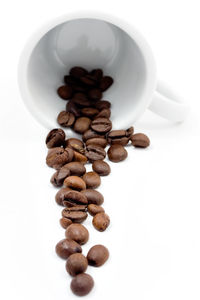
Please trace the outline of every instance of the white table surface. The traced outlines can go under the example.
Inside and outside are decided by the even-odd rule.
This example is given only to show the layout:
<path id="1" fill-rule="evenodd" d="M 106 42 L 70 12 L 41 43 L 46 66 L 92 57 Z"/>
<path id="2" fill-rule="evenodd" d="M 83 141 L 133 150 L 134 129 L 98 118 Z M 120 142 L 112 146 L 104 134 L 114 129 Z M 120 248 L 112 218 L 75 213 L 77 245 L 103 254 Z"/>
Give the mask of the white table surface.
<path id="1" fill-rule="evenodd" d="M 147 133 L 151 140 L 151 148 L 144 150 L 137 150 L 130 146 L 128 150 L 129 155 L 127 160 L 119 164 L 110 163 L 112 171 L 110 176 L 103 178 L 99 191 L 103 193 L 105 198 L 104 208 L 111 218 L 111 224 L 106 232 L 100 233 L 93 229 L 90 216 L 85 223 L 90 232 L 90 240 L 83 248 L 84 255 L 93 244 L 100 243 L 105 244 L 110 250 L 110 260 L 100 269 L 89 267 L 88 271 L 95 279 L 95 289 L 84 299 L 134 299 L 139 300 L 200 299 L 199 285 L 200 277 L 200 194 L 199 181 L 200 159 L 200 93 L 199 89 L 200 47 L 199 29 L 200 25 L 198 1 L 126 1 L 126 5 L 112 1 L 104 1 L 100 2 L 85 0 L 83 8 L 104 9 L 111 13 L 121 16 L 134 23 L 147 38 L 153 49 L 157 60 L 159 75 L 183 94 L 191 106 L 191 112 L 184 124 L 171 124 L 147 111 L 135 126 L 136 131 Z M 57 206 L 54 200 L 56 189 L 51 186 L 49 179 L 53 171 L 45 165 L 46 149 L 44 142 L 47 131 L 34 121 L 24 107 L 19 94 L 16 79 L 16 71 L 19 54 L 28 36 L 46 20 L 78 7 L 83 7 L 83 2 L 78 0 L 73 3 L 65 1 L 19 1 L 5 1 L 1 6 L 0 31 L 1 35 L 0 62 L 1 101 L 0 118 L 1 141 L 0 156 L 1 184 L 0 207 L 0 299 L 5 300 L 45 299 L 52 300 L 77 299 L 69 290 L 70 278 L 65 270 L 65 262 L 59 259 L 54 252 L 55 244 L 64 237 L 64 231 L 59 225 L 61 208 Z"/>

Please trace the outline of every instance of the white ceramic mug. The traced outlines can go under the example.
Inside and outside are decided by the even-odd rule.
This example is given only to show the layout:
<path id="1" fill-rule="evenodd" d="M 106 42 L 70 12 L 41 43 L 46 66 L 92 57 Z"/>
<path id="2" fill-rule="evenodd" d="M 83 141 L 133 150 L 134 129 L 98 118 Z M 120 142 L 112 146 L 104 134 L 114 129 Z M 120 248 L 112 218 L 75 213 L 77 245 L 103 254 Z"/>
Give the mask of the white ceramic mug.
<path id="1" fill-rule="evenodd" d="M 80 12 L 66 15 L 54 20 L 42 28 L 32 36 L 25 47 L 20 59 L 18 76 L 21 94 L 25 104 L 33 116 L 43 125 L 49 129 L 57 127 L 56 118 L 59 112 L 65 108 L 65 102 L 57 96 L 56 90 L 62 84 L 64 75 L 67 74 L 70 68 L 76 65 L 82 66 L 90 70 L 94 68 L 102 68 L 105 74 L 112 76 L 114 79 L 114 84 L 109 90 L 104 93 L 104 99 L 109 100 L 112 104 L 112 120 L 114 128 L 126 128 L 134 123 L 143 113 L 148 108 L 159 115 L 175 122 L 183 121 L 188 113 L 188 106 L 182 102 L 163 84 L 158 83 L 156 73 L 156 64 L 151 50 L 145 39 L 141 35 L 131 24 L 127 24 L 124 20 L 105 14 Z"/>

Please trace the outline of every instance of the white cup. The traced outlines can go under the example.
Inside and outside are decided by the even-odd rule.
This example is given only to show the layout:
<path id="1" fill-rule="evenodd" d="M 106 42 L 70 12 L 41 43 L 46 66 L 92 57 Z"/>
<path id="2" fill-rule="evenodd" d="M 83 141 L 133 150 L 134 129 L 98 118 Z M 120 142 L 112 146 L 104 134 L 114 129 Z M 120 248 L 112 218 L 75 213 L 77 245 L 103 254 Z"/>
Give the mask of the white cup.
<path id="1" fill-rule="evenodd" d="M 163 84 L 158 83 L 156 73 L 156 64 L 151 50 L 145 39 L 142 36 L 131 24 L 127 24 L 125 21 L 106 14 L 81 12 L 66 15 L 56 19 L 47 24 L 34 34 L 27 43 L 20 59 L 18 73 L 19 84 L 22 97 L 26 106 L 32 115 L 43 125 L 49 129 L 57 127 L 56 117 L 60 111 L 65 109 L 65 101 L 59 98 L 56 92 L 57 88 L 63 83 L 63 78 L 73 66 L 81 66 L 90 70 L 94 68 L 102 68 L 105 74 L 112 76 L 114 79 L 114 83 L 110 89 L 104 93 L 103 99 L 109 100 L 112 104 L 112 120 L 114 128 L 126 128 L 134 123 L 144 112 L 148 108 L 159 115 L 172 121 L 179 122 L 184 120 L 188 112 L 188 106 L 185 104 Z"/>

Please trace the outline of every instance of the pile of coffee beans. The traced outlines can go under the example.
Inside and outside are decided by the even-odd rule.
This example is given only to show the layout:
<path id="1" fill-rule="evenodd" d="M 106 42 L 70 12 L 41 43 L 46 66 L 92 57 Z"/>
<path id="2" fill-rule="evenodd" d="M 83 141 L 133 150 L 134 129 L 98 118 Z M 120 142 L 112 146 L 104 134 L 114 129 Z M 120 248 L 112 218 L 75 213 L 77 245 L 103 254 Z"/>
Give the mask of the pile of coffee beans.
<path id="1" fill-rule="evenodd" d="M 50 180 L 53 186 L 62 188 L 57 193 L 55 197 L 56 203 L 63 207 L 61 215 L 60 224 L 65 230 L 65 239 L 61 240 L 56 246 L 56 252 L 58 256 L 66 260 L 66 270 L 73 278 L 71 284 L 71 289 L 75 295 L 83 296 L 89 293 L 93 287 L 94 283 L 93 278 L 86 272 L 88 265 L 98 267 L 103 265 L 107 260 L 109 256 L 109 251 L 104 245 L 96 245 L 91 248 L 85 257 L 82 253 L 82 246 L 89 240 L 89 233 L 86 227 L 82 224 L 87 218 L 89 213 L 92 217 L 92 223 L 95 229 L 102 232 L 106 230 L 110 223 L 110 219 L 102 206 L 104 199 L 103 195 L 95 189 L 99 187 L 101 183 L 101 177 L 109 175 L 111 171 L 109 164 L 104 161 L 107 154 L 109 160 L 113 162 L 119 162 L 125 160 L 129 154 L 125 148 L 130 142 L 134 147 L 147 148 L 150 143 L 149 138 L 144 134 L 140 133 L 134 134 L 134 128 L 116 130 L 112 130 L 112 123 L 110 119 L 111 113 L 111 103 L 106 100 L 102 100 L 103 94 L 113 83 L 113 79 L 109 76 L 104 76 L 102 69 L 95 69 L 89 72 L 85 69 L 81 67 L 74 67 L 70 70 L 69 75 L 64 76 L 64 85 L 58 88 L 57 93 L 64 100 L 68 100 L 65 110 L 61 111 L 57 117 L 58 124 L 64 128 L 71 128 L 77 133 L 82 134 L 82 139 L 75 138 L 67 138 L 64 130 L 60 128 L 51 130 L 46 137 L 46 145 L 49 150 L 46 159 L 47 166 L 54 168 L 56 171 L 52 176 Z M 91 163 L 93 171 L 87 172 L 86 167 L 87 163 Z"/>

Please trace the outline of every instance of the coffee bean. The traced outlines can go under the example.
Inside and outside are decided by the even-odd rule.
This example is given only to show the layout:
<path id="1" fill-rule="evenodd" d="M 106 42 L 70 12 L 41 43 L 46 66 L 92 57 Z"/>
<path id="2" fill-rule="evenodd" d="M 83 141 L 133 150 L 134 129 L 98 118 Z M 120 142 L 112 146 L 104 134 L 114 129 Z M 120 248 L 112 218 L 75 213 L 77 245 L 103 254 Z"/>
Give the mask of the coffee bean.
<path id="1" fill-rule="evenodd" d="M 69 112 L 73 113 L 75 117 L 79 117 L 81 114 L 80 115 L 80 110 L 76 104 L 75 104 L 73 100 L 72 100 L 68 101 L 68 102 L 66 106 L 66 111 Z"/>
<path id="2" fill-rule="evenodd" d="M 95 89 L 91 89 L 88 93 L 89 100 L 90 99 L 94 101 L 100 100 L 102 97 L 103 96 L 101 90 L 96 88 Z"/>
<path id="3" fill-rule="evenodd" d="M 72 144 L 71 147 L 73 150 L 82 154 L 85 154 L 85 150 L 84 147 L 80 146 L 77 144 Z"/>
<path id="4" fill-rule="evenodd" d="M 70 171 L 70 173 L 71 175 L 82 176 L 84 173 L 85 175 L 86 169 L 82 163 L 78 162 L 71 162 L 67 164 L 64 167 L 66 166 Z"/>
<path id="5" fill-rule="evenodd" d="M 63 185 L 63 182 L 66 177 L 70 176 L 70 171 L 67 167 L 67 165 L 64 165 L 62 168 L 55 173 L 53 175 L 51 178 L 50 182 L 56 187 L 59 187 Z"/>
<path id="6" fill-rule="evenodd" d="M 65 217 L 65 213 L 68 212 L 77 211 L 86 212 L 87 208 L 87 205 L 74 205 L 76 206 L 66 207 L 64 208 L 62 212 L 63 217 Z"/>
<path id="7" fill-rule="evenodd" d="M 63 86 L 62 86 L 58 88 L 57 92 L 60 98 L 65 99 L 63 100 L 67 100 L 71 98 L 73 94 L 73 89 L 69 86 L 65 86 L 67 85 Z"/>
<path id="8" fill-rule="evenodd" d="M 90 86 L 95 86 L 96 85 L 96 81 L 94 77 L 90 75 L 88 75 L 81 77 L 80 80 L 84 85 L 88 86 L 92 87 Z"/>
<path id="9" fill-rule="evenodd" d="M 93 120 L 91 124 L 91 128 L 95 131 L 101 133 L 106 133 L 112 129 L 112 124 L 110 120 L 105 118 L 98 118 L 94 120 Z"/>
<path id="10" fill-rule="evenodd" d="M 108 259 L 109 257 L 109 252 L 107 248 L 105 246 L 101 245 L 94 245 L 89 251 L 87 255 L 87 257 L 89 265 L 96 267 L 102 266 Z M 81 255 L 79 254 L 72 254 L 75 255 Z"/>
<path id="11" fill-rule="evenodd" d="M 82 274 L 78 274 L 76 277 L 75 276 L 71 282 L 71 289 L 74 294 L 80 296 L 84 296 L 88 294 L 92 289 L 94 285 L 94 281 L 92 277 L 88 274 L 84 273 L 80 273 Z"/>
<path id="12" fill-rule="evenodd" d="M 89 172 L 88 172 L 83 175 L 83 180 L 85 181 L 87 188 L 91 188 L 94 189 L 98 187 L 98 185 L 99 187 L 101 183 L 101 179 L 99 175 L 95 172 L 91 172 L 93 171 Z"/>
<path id="13" fill-rule="evenodd" d="M 99 192 L 95 190 L 91 189 L 84 189 L 86 190 L 82 190 L 81 193 L 82 194 L 86 196 L 88 203 L 89 204 L 101 205 L 104 201 L 104 199 L 103 195 Z"/>
<path id="14" fill-rule="evenodd" d="M 119 144 L 123 146 L 127 145 L 129 141 L 131 136 L 133 133 L 133 127 L 128 128 L 130 129 L 124 130 L 116 130 L 110 131 L 107 135 L 107 139 L 109 144 Z"/>
<path id="15" fill-rule="evenodd" d="M 74 190 L 69 190 L 67 191 L 63 191 L 63 194 L 60 194 L 59 197 L 62 198 L 62 203 L 64 206 L 71 207 L 82 205 L 87 205 L 88 203 L 87 197 L 79 192 Z"/>
<path id="16" fill-rule="evenodd" d="M 51 148 L 58 147 L 64 145 L 65 136 L 65 132 L 61 129 L 55 129 L 51 130 L 48 134 L 46 138 L 46 144 L 49 149 Z"/>
<path id="17" fill-rule="evenodd" d="M 70 219 L 73 222 L 78 223 L 82 223 L 87 217 L 88 216 L 86 212 L 80 211 L 70 211 L 65 209 L 63 213 L 62 211 L 62 215 L 66 218 Z"/>
<path id="18" fill-rule="evenodd" d="M 79 133 L 83 133 L 89 129 L 91 121 L 89 118 L 85 117 L 79 117 L 76 121 L 74 125 L 74 130 Z"/>
<path id="19" fill-rule="evenodd" d="M 97 214 L 93 217 L 93 222 L 92 220 L 93 225 L 97 230 L 101 232 L 106 230 L 110 223 L 110 219 L 108 215 L 102 212 Z M 70 226 L 72 226 L 71 224 Z"/>
<path id="20" fill-rule="evenodd" d="M 89 214 L 93 216 L 97 214 L 98 213 L 105 212 L 103 208 L 100 206 L 93 204 L 89 204 L 88 206 L 88 210 Z"/>
<path id="21" fill-rule="evenodd" d="M 72 99 L 72 100 L 77 106 L 82 107 L 89 107 L 91 106 L 91 102 L 84 93 L 75 93 Z"/>
<path id="22" fill-rule="evenodd" d="M 99 112 L 100 111 L 95 108 L 91 107 L 87 107 L 82 109 L 81 110 L 81 114 L 86 117 L 92 118 L 93 117 L 99 113 Z"/>
<path id="23" fill-rule="evenodd" d="M 73 77 L 77 79 L 81 78 L 81 77 L 86 75 L 87 73 L 88 75 L 88 71 L 85 69 L 81 67 L 77 66 L 76 66 L 72 68 L 71 68 L 69 72 L 69 74 Z"/>
<path id="24" fill-rule="evenodd" d="M 64 259 L 66 259 L 71 255 L 75 253 L 81 253 L 82 251 L 81 245 L 76 242 L 76 241 L 68 239 L 64 239 L 57 243 L 56 248 L 56 252 L 58 256 Z"/>
<path id="25" fill-rule="evenodd" d="M 100 82 L 99 86 L 102 91 L 106 91 L 113 83 L 113 79 L 109 76 L 104 76 L 100 81 Z"/>
<path id="26" fill-rule="evenodd" d="M 79 139 L 75 138 L 70 138 L 66 140 L 65 143 L 66 147 L 73 149 L 73 145 L 75 144 L 83 148 L 84 147 L 84 143 Z"/>
<path id="27" fill-rule="evenodd" d="M 71 86 L 75 84 L 77 84 L 77 79 L 76 79 L 70 75 L 65 75 L 64 77 L 64 81 L 67 85 Z"/>
<path id="28" fill-rule="evenodd" d="M 81 162 L 82 164 L 86 164 L 87 162 L 87 157 L 84 155 L 76 151 L 74 151 L 74 159 L 72 159 L 76 162 Z"/>
<path id="29" fill-rule="evenodd" d="M 85 244 L 88 241 L 89 237 L 89 233 L 87 229 L 81 224 L 77 224 L 73 223 L 75 224 L 71 224 L 67 229 L 65 234 L 67 238 L 75 241 L 81 245 Z"/>
<path id="30" fill-rule="evenodd" d="M 63 199 L 64 201 L 66 194 L 69 193 L 67 192 L 72 190 L 70 188 L 63 188 L 59 190 L 56 194 L 55 199 L 57 204 L 63 206 Z"/>
<path id="31" fill-rule="evenodd" d="M 132 145 L 135 147 L 145 148 L 149 146 L 150 145 L 150 141 L 148 137 L 145 134 L 139 133 L 132 135 L 130 139 L 131 139 Z"/>
<path id="32" fill-rule="evenodd" d="M 102 160 L 106 157 L 106 153 L 104 149 L 103 148 L 96 145 L 90 144 L 92 145 L 88 145 L 86 148 L 85 154 L 88 159 L 90 162 L 94 162 L 96 160 Z"/>
<path id="33" fill-rule="evenodd" d="M 70 225 L 72 224 L 72 221 L 69 219 L 62 217 L 60 220 L 60 225 L 65 229 Z"/>
<path id="34" fill-rule="evenodd" d="M 58 116 L 57 119 L 58 122 L 61 126 L 66 127 L 71 127 L 75 121 L 75 117 L 73 113 L 64 111 L 61 111 Z"/>
<path id="35" fill-rule="evenodd" d="M 73 189 L 76 190 L 80 191 L 81 190 L 86 189 L 86 185 L 84 181 L 80 177 L 76 176 L 71 176 L 67 177 L 64 181 L 64 184 L 65 186 Z"/>
<path id="36" fill-rule="evenodd" d="M 82 138 L 85 143 L 88 139 L 95 138 L 104 138 L 104 134 L 101 134 L 96 132 L 91 129 L 89 129 L 85 132 L 84 133 L 82 137 Z"/>
<path id="37" fill-rule="evenodd" d="M 105 100 L 103 100 L 95 102 L 95 106 L 98 110 L 102 111 L 101 110 L 105 109 L 109 109 L 111 107 L 111 103 L 109 101 Z"/>
<path id="38" fill-rule="evenodd" d="M 83 254 L 79 253 L 74 253 L 76 254 L 72 254 L 68 259 L 66 263 L 66 269 L 68 273 L 72 276 L 76 276 L 78 274 L 85 272 L 88 266 L 88 262 L 86 258 Z"/>
<path id="39" fill-rule="evenodd" d="M 121 145 L 116 144 L 114 145 L 113 145 L 109 148 L 107 153 L 108 155 L 109 160 L 113 162 L 118 162 L 122 161 L 126 159 L 128 154 L 125 148 Z"/>
<path id="40" fill-rule="evenodd" d="M 83 84 L 79 81 L 78 83 L 70 85 L 72 86 L 70 87 L 72 87 L 74 92 L 87 93 L 88 91 L 88 87 Z"/>
<path id="41" fill-rule="evenodd" d="M 92 167 L 93 171 L 100 175 L 101 176 L 105 176 L 109 175 L 111 171 L 110 167 L 107 162 L 100 160 L 96 160 L 98 161 L 93 162 Z"/>
<path id="42" fill-rule="evenodd" d="M 91 145 L 96 145 L 100 147 L 105 148 L 107 145 L 107 140 L 104 138 L 90 138 L 92 139 L 88 139 L 86 142 L 86 146 Z"/>
<path id="43" fill-rule="evenodd" d="M 71 161 L 73 157 L 73 150 L 68 148 L 62 149 L 64 148 L 58 147 L 56 147 L 49 150 L 46 158 L 46 162 L 49 167 L 52 167 L 56 169 L 60 169 L 63 165 Z"/>
<path id="44" fill-rule="evenodd" d="M 106 109 L 102 109 L 95 117 L 96 118 L 105 118 L 109 119 L 111 115 L 111 112 L 109 108 L 104 108 Z"/>
<path id="45" fill-rule="evenodd" d="M 89 73 L 89 74 L 93 76 L 97 81 L 100 81 L 103 76 L 103 72 L 102 69 L 95 69 L 93 70 Z"/>

